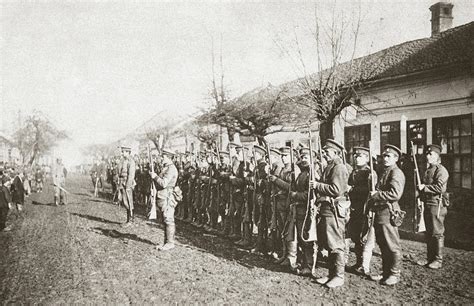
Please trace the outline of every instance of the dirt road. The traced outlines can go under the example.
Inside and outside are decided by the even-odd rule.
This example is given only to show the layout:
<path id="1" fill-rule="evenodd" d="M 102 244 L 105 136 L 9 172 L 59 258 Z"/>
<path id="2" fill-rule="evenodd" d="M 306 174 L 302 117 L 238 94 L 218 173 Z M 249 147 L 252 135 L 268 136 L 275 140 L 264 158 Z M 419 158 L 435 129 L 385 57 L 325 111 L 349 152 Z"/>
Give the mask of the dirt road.
<path id="1" fill-rule="evenodd" d="M 404 258 L 402 269 L 402 282 L 394 287 L 386 287 L 346 272 L 346 286 L 332 291 L 322 287 L 309 278 L 293 275 L 264 258 L 237 248 L 226 239 L 205 233 L 185 223 L 178 223 L 178 246 L 170 252 L 159 252 L 153 247 L 164 239 L 162 227 L 148 224 L 143 218 L 139 218 L 135 227 L 123 229 L 119 224 L 125 221 L 125 212 L 104 199 L 92 197 L 89 178 L 76 176 L 68 180 L 70 193 L 68 206 L 51 207 L 52 191 L 50 186 L 43 194 L 34 194 L 29 198 L 24 219 L 14 220 L 14 231 L 0 234 L 0 282 L 1 286 L 0 300 L 9 303 L 136 303 L 191 303 L 195 302 L 212 303 L 262 302 L 277 303 L 321 303 L 334 302 L 357 303 L 440 303 L 453 302 L 469 304 L 474 303 L 474 252 L 451 249 L 446 249 L 445 268 L 437 272 L 414 265 L 414 260 L 423 256 L 425 246 L 419 242 L 403 241 Z M 376 255 L 373 261 L 374 268 L 380 267 L 380 256 Z M 325 273 L 325 269 L 320 268 L 320 274 Z"/>

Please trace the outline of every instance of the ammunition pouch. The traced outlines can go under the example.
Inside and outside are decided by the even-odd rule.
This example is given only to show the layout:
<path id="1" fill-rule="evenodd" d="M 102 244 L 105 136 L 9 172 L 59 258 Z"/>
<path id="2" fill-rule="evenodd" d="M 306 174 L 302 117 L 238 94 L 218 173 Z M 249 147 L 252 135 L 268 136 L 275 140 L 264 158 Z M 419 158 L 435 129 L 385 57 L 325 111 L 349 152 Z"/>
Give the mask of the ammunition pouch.
<path id="1" fill-rule="evenodd" d="M 335 199 L 334 200 L 335 208 L 337 212 L 337 216 L 344 219 L 348 218 L 350 214 L 350 210 L 351 202 L 348 197 L 344 196 L 342 196 Z"/>
<path id="2" fill-rule="evenodd" d="M 176 202 L 179 202 L 183 200 L 183 193 L 179 186 L 175 186 L 172 193 Z"/>
<path id="3" fill-rule="evenodd" d="M 446 192 L 441 194 L 441 203 L 443 207 L 449 207 L 451 205 L 450 200 L 450 194 Z"/>
<path id="4" fill-rule="evenodd" d="M 406 213 L 406 211 L 400 210 L 394 210 L 392 204 L 389 204 L 388 207 L 389 207 L 390 215 L 390 222 L 392 226 L 399 227 L 401 226 L 405 217 Z"/>

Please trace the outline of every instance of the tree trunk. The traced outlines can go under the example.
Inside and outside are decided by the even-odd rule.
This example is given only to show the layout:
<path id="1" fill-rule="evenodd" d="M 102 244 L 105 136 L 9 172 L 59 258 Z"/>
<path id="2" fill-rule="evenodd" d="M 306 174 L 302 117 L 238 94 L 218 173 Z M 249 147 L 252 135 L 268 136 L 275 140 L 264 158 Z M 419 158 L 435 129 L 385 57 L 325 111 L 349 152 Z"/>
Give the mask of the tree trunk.
<path id="1" fill-rule="evenodd" d="M 320 129 L 319 133 L 322 145 L 328 139 L 334 139 L 334 119 L 328 119 L 325 121 L 320 123 Z"/>

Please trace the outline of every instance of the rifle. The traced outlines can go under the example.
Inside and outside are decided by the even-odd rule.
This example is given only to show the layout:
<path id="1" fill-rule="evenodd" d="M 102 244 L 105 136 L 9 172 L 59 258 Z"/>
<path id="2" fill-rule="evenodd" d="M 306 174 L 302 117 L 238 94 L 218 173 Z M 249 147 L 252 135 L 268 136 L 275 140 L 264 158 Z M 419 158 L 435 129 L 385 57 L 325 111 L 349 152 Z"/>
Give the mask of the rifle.
<path id="1" fill-rule="evenodd" d="M 309 186 L 309 182 L 315 179 L 314 167 L 312 143 L 312 136 L 310 128 L 308 128 L 309 136 L 309 150 L 310 162 L 309 169 L 308 192 L 307 209 L 303 223 L 301 237 L 304 242 L 308 242 L 317 241 L 317 231 L 316 227 L 317 223 L 316 221 L 317 213 L 316 200 L 316 196 L 314 190 Z M 337 216 L 336 221 L 337 223 Z"/>
<path id="2" fill-rule="evenodd" d="M 149 220 L 153 220 L 157 219 L 156 206 L 156 189 L 154 185 L 153 179 L 151 179 L 149 203 L 150 210 L 148 214 L 148 218 Z M 148 157 L 150 165 L 150 170 L 153 174 L 154 170 L 154 166 L 153 159 L 152 160 L 150 145 L 148 145 Z"/>
<path id="3" fill-rule="evenodd" d="M 267 182 L 268 186 L 267 195 L 268 198 L 271 203 L 271 207 L 272 213 L 270 224 L 270 231 L 271 233 L 276 231 L 277 229 L 277 220 L 276 203 L 275 199 L 273 196 L 273 185 L 271 181 L 270 183 L 269 177 L 271 174 L 271 168 L 273 164 L 271 159 L 270 150 L 267 142 L 266 145 L 266 149 L 268 157 L 269 165 L 269 169 L 267 175 Z"/>
<path id="4" fill-rule="evenodd" d="M 255 149 L 253 146 L 253 155 L 255 164 L 253 174 L 254 179 L 253 184 L 253 191 L 252 198 L 253 202 L 252 221 L 257 227 L 260 222 L 261 221 L 256 219 L 257 213 L 257 206 L 258 200 L 257 193 L 257 189 L 259 177 L 258 168 L 258 163 L 255 157 Z M 262 205 L 258 206 L 259 210 L 259 218 L 261 215 L 261 206 Z"/>
<path id="5" fill-rule="evenodd" d="M 371 183 L 369 193 L 366 201 L 365 201 L 363 210 L 366 217 L 362 226 L 361 235 L 360 239 L 362 243 L 366 243 L 367 241 L 370 229 L 373 227 L 374 222 L 375 214 L 370 208 L 371 192 L 375 191 L 375 182 L 373 174 L 374 172 L 371 145 L 371 141 L 369 141 L 369 157 L 370 177 Z"/>
<path id="6" fill-rule="evenodd" d="M 247 184 L 244 177 L 243 197 L 243 202 L 244 200 L 243 207 L 243 213 L 244 211 L 243 218 L 243 222 L 250 222 L 252 221 L 250 217 L 250 209 L 248 201 L 248 189 Z M 244 172 L 249 169 L 248 168 L 248 167 L 245 154 L 245 148 L 243 148 L 242 151 L 243 156 Z"/>
<path id="7" fill-rule="evenodd" d="M 291 207 L 291 196 L 292 186 L 296 180 L 295 175 L 295 170 L 293 146 L 293 142 L 291 140 L 290 145 L 290 161 L 291 165 L 290 182 L 288 190 L 287 201 L 288 207 L 292 208 Z M 296 232 L 296 223 L 289 217 L 288 217 L 285 223 L 281 234 L 283 239 L 284 238 L 288 235 L 289 228 L 292 224 L 293 228 L 295 234 Z M 296 233 L 293 240 L 296 241 L 297 237 Z M 293 216 L 295 216 L 295 212 L 293 212 Z"/>
<path id="8" fill-rule="evenodd" d="M 67 190 L 60 186 L 54 183 L 52 184 L 55 188 L 56 187 L 66 193 L 69 193 Z"/>
<path id="9" fill-rule="evenodd" d="M 414 163 L 415 181 L 415 203 L 413 219 L 414 233 L 418 233 L 426 231 L 424 216 L 424 204 L 421 199 L 418 191 L 418 187 L 421 183 L 421 181 L 415 153 L 414 149 L 414 145 L 412 141 L 410 141 L 411 145 L 411 151 Z"/>

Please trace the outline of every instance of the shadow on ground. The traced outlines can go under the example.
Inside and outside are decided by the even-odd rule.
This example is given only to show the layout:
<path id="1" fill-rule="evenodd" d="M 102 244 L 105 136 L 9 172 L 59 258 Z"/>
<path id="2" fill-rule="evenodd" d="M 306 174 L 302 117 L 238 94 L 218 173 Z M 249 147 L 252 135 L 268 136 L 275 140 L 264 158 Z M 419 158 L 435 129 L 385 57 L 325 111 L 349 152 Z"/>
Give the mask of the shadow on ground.
<path id="1" fill-rule="evenodd" d="M 94 227 L 93 230 L 94 231 L 105 236 L 117 239 L 127 240 L 131 240 L 135 241 L 152 245 L 156 244 L 147 239 L 142 238 L 134 234 L 127 233 L 123 233 L 113 229 L 106 229 L 98 227 Z"/>
<path id="2" fill-rule="evenodd" d="M 69 213 L 72 215 L 77 216 L 81 218 L 87 219 L 93 221 L 105 223 L 111 224 L 115 224 L 119 225 L 122 223 L 114 221 L 113 221 L 98 217 L 84 214 L 74 213 Z"/>

